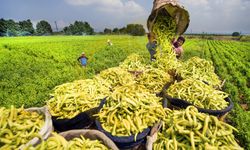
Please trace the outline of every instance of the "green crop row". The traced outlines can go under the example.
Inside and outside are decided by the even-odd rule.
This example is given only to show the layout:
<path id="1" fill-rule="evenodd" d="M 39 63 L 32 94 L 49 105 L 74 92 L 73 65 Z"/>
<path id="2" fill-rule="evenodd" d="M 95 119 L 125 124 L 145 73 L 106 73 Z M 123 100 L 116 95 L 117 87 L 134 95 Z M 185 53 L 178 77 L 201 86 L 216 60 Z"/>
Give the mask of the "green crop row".
<path id="1" fill-rule="evenodd" d="M 42 106 L 49 98 L 53 88 L 58 85 L 80 79 L 91 78 L 96 74 L 105 69 L 116 66 L 132 53 L 137 53 L 143 56 L 149 60 L 149 54 L 145 46 L 147 42 L 146 37 L 116 36 L 55 36 L 51 37 L 29 37 L 7 38 L 0 38 L 0 106 L 7 106 L 14 105 L 18 107 L 24 104 L 27 107 Z M 234 102 L 235 106 L 232 112 L 229 116 L 234 126 L 239 130 L 237 136 L 241 143 L 246 149 L 250 149 L 250 125 L 249 127 L 250 117 L 249 110 L 245 110 L 241 108 L 240 104 L 245 104 L 250 105 L 250 70 L 250 42 L 225 41 L 188 39 L 184 46 L 184 54 L 182 59 L 186 60 L 191 57 L 196 56 L 213 61 L 217 73 L 221 79 L 226 80 L 224 90 L 229 93 L 231 98 Z M 84 50 L 88 58 L 88 63 L 86 68 L 81 67 L 77 59 Z M 112 40 L 113 46 L 107 46 L 107 39 Z"/>
<path id="2" fill-rule="evenodd" d="M 250 95 L 249 84 L 250 80 L 249 67 L 250 63 L 249 62 L 249 50 L 250 52 L 249 42 L 224 41 L 208 40 L 201 40 L 197 42 L 190 45 L 185 45 L 185 53 L 189 53 L 190 56 L 199 56 L 205 59 L 213 61 L 217 73 L 221 79 L 226 81 L 224 86 L 224 90 L 229 93 L 231 98 L 234 102 L 235 106 L 232 112 L 229 116 L 230 120 L 231 120 L 233 125 L 240 131 L 236 134 L 242 146 L 243 146 L 247 149 L 250 149 L 250 126 L 247 125 L 250 121 L 250 114 L 249 110 L 244 110 L 240 104 L 246 104 L 250 107 Z M 199 54 L 197 54 L 197 51 L 192 52 L 192 47 L 201 45 L 201 42 L 203 46 Z"/>
<path id="3" fill-rule="evenodd" d="M 30 37 L 8 38 L 0 38 L 0 106 L 4 106 L 9 107 L 10 105 L 14 105 L 18 107 L 22 105 L 26 107 L 42 106 L 47 99 L 49 99 L 51 91 L 55 86 L 78 79 L 90 78 L 95 74 L 103 70 L 114 66 L 118 66 L 120 62 L 124 60 L 130 53 L 139 53 L 149 58 L 148 53 L 145 49 L 146 38 L 123 36 L 83 36 L 77 37 L 71 36 L 73 37 Z M 88 65 L 86 68 L 82 68 L 77 60 L 77 59 L 84 50 L 88 58 Z M 114 45 L 112 47 L 108 47 L 106 42 L 110 38 Z"/>

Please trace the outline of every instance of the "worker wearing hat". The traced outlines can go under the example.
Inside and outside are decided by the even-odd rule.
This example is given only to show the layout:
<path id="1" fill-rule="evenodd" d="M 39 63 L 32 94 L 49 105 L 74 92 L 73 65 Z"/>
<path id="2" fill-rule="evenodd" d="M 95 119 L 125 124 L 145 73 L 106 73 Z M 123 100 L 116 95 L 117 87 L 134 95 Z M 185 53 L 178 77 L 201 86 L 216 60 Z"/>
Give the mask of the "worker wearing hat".
<path id="1" fill-rule="evenodd" d="M 84 52 L 83 51 L 81 55 L 77 60 L 81 63 L 82 67 L 86 67 L 87 63 L 87 59 L 89 58 L 86 57 Z"/>

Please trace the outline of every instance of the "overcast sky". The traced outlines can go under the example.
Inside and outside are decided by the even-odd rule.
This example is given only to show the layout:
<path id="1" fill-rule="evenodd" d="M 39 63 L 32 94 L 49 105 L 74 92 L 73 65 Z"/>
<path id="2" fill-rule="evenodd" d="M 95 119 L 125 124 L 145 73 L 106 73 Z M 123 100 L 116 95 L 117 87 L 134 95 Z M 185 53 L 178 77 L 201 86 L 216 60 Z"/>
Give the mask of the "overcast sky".
<path id="1" fill-rule="evenodd" d="M 153 5 L 153 0 L 0 0 L 0 18 L 9 19 L 13 19 L 17 21 L 22 20 L 31 19 L 34 24 L 43 19 L 49 21 L 53 29 L 55 29 L 55 22 L 56 20 L 60 29 L 72 23 L 76 20 L 88 21 L 96 31 L 101 31 L 106 27 L 111 28 L 118 27 L 122 27 L 129 23 L 139 23 L 145 25 Z M 181 4 L 183 4 L 190 14 L 190 25 L 187 32 L 202 32 L 225 33 L 231 33 L 234 31 L 238 31 L 244 33 L 250 33 L 250 0 L 179 0 Z"/>

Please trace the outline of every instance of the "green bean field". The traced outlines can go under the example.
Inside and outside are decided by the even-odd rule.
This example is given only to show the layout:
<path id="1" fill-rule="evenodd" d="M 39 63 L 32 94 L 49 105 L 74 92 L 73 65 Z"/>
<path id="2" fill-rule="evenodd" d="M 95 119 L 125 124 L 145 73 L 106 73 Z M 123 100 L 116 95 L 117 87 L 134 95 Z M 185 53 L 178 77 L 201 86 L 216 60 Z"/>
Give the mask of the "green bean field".
<path id="1" fill-rule="evenodd" d="M 191 40 L 185 44 L 185 54 L 184 59 L 188 59 L 190 57 L 194 56 L 198 56 L 205 59 L 213 61 L 214 67 L 215 65 L 216 72 L 222 80 L 225 80 L 224 91 L 230 94 L 230 98 L 234 101 L 234 107 L 233 112 L 229 115 L 233 125 L 240 131 L 238 135 L 241 143 L 246 146 L 247 149 L 250 149 L 250 129 L 249 125 L 250 119 L 250 113 L 249 109 L 250 101 L 250 69 L 249 71 L 250 65 L 250 43 L 248 42 L 225 41 L 213 40 Z M 242 107 L 246 105 L 248 107 Z"/>
<path id="2" fill-rule="evenodd" d="M 146 48 L 147 40 L 146 36 L 139 37 L 123 35 L 119 36 L 104 36 L 99 35 L 95 36 L 69 36 L 15 37 L 10 37 L 0 38 L 0 106 L 10 107 L 12 105 L 20 108 L 23 104 L 25 108 L 37 106 L 43 106 L 48 99 L 50 99 L 52 91 L 56 86 L 76 80 L 91 78 L 103 70 L 117 66 L 126 59 L 129 54 L 136 53 L 142 55 L 150 64 L 150 55 Z M 193 56 L 197 56 L 204 59 L 212 61 L 215 68 L 216 73 L 224 83 L 223 91 L 227 92 L 234 103 L 234 107 L 227 117 L 227 122 L 240 131 L 234 134 L 243 148 L 250 149 L 250 112 L 249 108 L 250 102 L 250 42 L 244 42 L 229 40 L 219 40 L 189 39 L 187 38 L 184 47 L 184 53 L 180 61 L 187 60 Z M 83 51 L 88 58 L 87 68 L 83 68 L 77 60 Z M 114 44 L 110 47 L 107 43 L 108 38 Z"/>

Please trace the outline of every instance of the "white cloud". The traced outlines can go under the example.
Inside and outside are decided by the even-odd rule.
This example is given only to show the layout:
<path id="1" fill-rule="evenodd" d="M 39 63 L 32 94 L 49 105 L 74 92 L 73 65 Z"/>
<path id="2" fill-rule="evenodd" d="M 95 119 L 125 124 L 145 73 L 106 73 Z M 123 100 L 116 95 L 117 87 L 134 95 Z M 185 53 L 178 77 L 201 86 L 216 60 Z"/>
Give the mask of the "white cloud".
<path id="1" fill-rule="evenodd" d="M 128 14 L 133 14 L 136 16 L 138 16 L 144 14 L 145 12 L 144 8 L 137 3 L 133 0 L 125 0 L 127 1 L 121 0 L 65 0 L 68 4 L 76 6 L 87 6 L 92 7 L 97 10 L 106 13 L 115 13 L 119 15 L 121 14 L 125 14 L 130 15 Z"/>
<path id="2" fill-rule="evenodd" d="M 189 32 L 192 28 L 193 31 L 204 31 L 225 32 L 230 32 L 233 30 L 237 31 L 238 30 L 242 30 L 247 31 L 250 29 L 246 27 L 250 25 L 250 20 L 246 19 L 250 14 L 249 10 L 250 8 L 250 0 L 180 0 L 180 1 L 190 13 L 190 23 Z"/>
<path id="3" fill-rule="evenodd" d="M 208 0 L 180 0 L 183 1 L 185 3 L 189 3 L 193 5 L 194 6 L 204 6 L 208 4 Z"/>
<path id="4" fill-rule="evenodd" d="M 79 6 L 86 6 L 90 5 L 105 6 L 115 6 L 120 5 L 122 4 L 120 0 L 65 0 L 67 3 L 72 5 Z"/>
<path id="5" fill-rule="evenodd" d="M 64 0 L 69 4 L 78 6 L 76 5 L 84 5 L 85 6 L 90 5 L 94 2 L 97 2 L 94 0 Z"/>
<path id="6" fill-rule="evenodd" d="M 68 4 L 79 7 L 87 7 L 94 11 L 93 13 L 96 14 L 95 12 L 100 12 L 102 16 L 104 15 L 108 17 L 105 21 L 105 26 L 115 26 L 121 23 L 121 22 L 132 23 L 138 23 L 142 20 L 146 21 L 148 14 L 148 12 L 135 0 L 65 0 Z"/>

